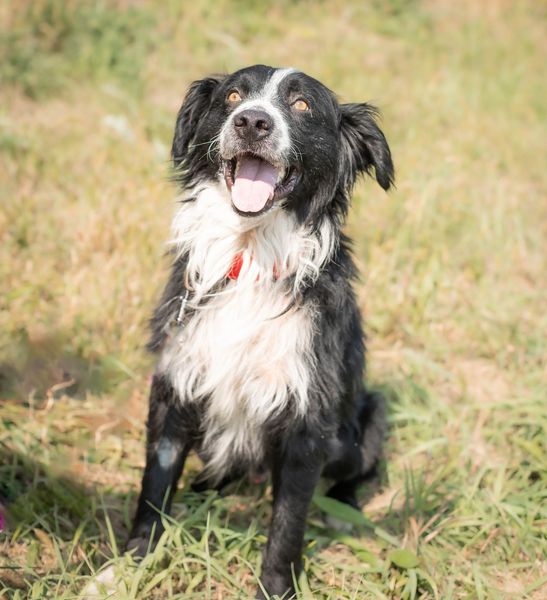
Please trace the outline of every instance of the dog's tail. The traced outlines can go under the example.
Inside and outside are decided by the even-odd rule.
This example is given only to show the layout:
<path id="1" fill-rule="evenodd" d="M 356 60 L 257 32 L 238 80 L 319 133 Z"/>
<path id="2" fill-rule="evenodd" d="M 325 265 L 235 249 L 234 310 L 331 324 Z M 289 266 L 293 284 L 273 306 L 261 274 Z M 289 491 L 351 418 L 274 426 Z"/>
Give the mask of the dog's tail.
<path id="1" fill-rule="evenodd" d="M 378 391 L 369 391 L 363 390 L 360 394 L 358 400 L 358 413 L 359 435 L 357 444 L 360 446 L 357 455 L 358 468 L 350 478 L 338 480 L 328 491 L 326 495 L 359 509 L 357 490 L 364 482 L 368 484 L 367 496 L 364 500 L 365 502 L 380 489 L 386 478 L 386 474 L 383 449 L 387 431 L 387 423 L 385 407 L 385 399 L 382 393 Z"/>
<path id="2" fill-rule="evenodd" d="M 363 481 L 378 475 L 378 471 L 383 463 L 384 453 L 384 445 L 387 435 L 388 427 L 387 427 L 386 404 L 385 396 L 379 390 L 363 390 L 359 403 L 360 408 L 359 413 L 359 420 L 362 430 L 361 446 L 362 460 L 362 465 L 361 476 Z"/>

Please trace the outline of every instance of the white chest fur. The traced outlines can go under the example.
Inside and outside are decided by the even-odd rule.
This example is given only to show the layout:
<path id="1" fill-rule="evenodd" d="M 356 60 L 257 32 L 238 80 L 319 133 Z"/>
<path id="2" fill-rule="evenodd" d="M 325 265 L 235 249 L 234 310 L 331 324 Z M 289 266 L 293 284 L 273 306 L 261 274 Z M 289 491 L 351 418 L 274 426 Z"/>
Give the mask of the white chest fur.
<path id="1" fill-rule="evenodd" d="M 262 221 L 236 216 L 220 187 L 210 186 L 200 192 L 197 201 L 183 205 L 174 221 L 174 241 L 181 252 L 188 254 L 188 284 L 193 290 L 191 301 L 196 309 L 189 321 L 168 341 L 160 357 L 158 370 L 168 375 L 182 402 L 199 402 L 205 399 L 203 421 L 205 429 L 204 448 L 208 457 L 207 469 L 212 476 L 220 476 L 226 464 L 242 458 L 257 463 L 262 457 L 263 429 L 268 420 L 288 407 L 296 414 L 304 414 L 307 408 L 309 380 L 314 367 L 311 350 L 314 327 L 314 306 L 294 307 L 284 313 L 292 300 L 294 289 L 288 293 L 284 277 L 295 275 L 295 286 L 301 285 L 306 278 L 313 278 L 332 251 L 333 242 L 327 227 L 317 236 L 307 235 L 282 209 L 268 215 Z M 238 279 L 230 282 L 220 293 L 210 296 L 210 289 L 225 277 L 235 256 L 242 253 L 243 265 Z"/>
<path id="2" fill-rule="evenodd" d="M 276 293 L 272 286 L 258 286 L 238 290 L 234 283 L 223 296 L 216 297 L 195 314 L 188 324 L 170 342 L 161 357 L 159 368 L 168 374 L 181 399 L 186 402 L 208 398 L 204 419 L 206 435 L 203 445 L 211 456 L 208 466 L 211 471 L 220 470 L 227 459 L 250 457 L 260 462 L 262 449 L 259 442 L 263 426 L 269 419 L 292 403 L 291 408 L 300 414 L 306 411 L 311 364 L 309 351 L 313 329 L 313 316 L 309 310 L 293 310 L 275 319 L 287 306 L 287 298 Z"/>

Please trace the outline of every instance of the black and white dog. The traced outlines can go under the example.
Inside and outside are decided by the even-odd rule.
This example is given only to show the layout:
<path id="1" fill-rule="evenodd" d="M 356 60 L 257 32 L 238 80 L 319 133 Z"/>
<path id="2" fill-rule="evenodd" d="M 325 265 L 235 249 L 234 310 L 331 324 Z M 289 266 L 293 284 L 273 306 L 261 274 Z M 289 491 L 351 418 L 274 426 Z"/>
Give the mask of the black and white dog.
<path id="1" fill-rule="evenodd" d="M 273 486 L 273 517 L 263 560 L 261 583 L 268 593 L 289 596 L 294 590 L 292 573 L 299 574 L 306 517 L 310 500 L 320 475 L 334 481 L 328 495 L 357 507 L 356 487 L 375 471 L 380 456 L 384 428 L 381 405 L 375 395 L 366 392 L 363 384 L 364 342 L 360 317 L 351 283 L 356 273 L 346 237 L 340 232 L 350 204 L 350 193 L 359 173 L 372 173 L 386 191 L 393 182 L 393 166 L 388 144 L 375 119 L 377 111 L 368 104 L 339 104 L 334 94 L 318 81 L 299 71 L 256 65 L 227 76 L 206 78 L 191 85 L 177 118 L 172 151 L 177 175 L 184 192 L 173 225 L 173 263 L 171 275 L 152 321 L 151 349 L 159 355 L 150 396 L 146 471 L 128 549 L 141 556 L 162 532 L 159 511 L 168 509 L 188 452 L 194 448 L 206 465 L 194 488 L 219 487 L 248 473 L 271 471 Z"/>

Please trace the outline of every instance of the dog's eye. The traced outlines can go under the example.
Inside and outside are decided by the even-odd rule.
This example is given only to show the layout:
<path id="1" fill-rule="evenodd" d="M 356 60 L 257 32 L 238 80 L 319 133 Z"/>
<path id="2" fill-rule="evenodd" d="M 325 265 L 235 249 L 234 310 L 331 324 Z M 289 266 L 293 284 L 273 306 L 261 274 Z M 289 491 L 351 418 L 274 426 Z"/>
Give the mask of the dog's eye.
<path id="1" fill-rule="evenodd" d="M 230 91 L 227 97 L 228 102 L 232 103 L 236 103 L 241 101 L 241 97 L 239 93 L 235 90 L 231 90 L 233 91 Z"/>
<path id="2" fill-rule="evenodd" d="M 309 104 L 304 100 L 300 98 L 293 102 L 292 107 L 296 110 L 302 112 L 309 111 L 310 109 Z"/>

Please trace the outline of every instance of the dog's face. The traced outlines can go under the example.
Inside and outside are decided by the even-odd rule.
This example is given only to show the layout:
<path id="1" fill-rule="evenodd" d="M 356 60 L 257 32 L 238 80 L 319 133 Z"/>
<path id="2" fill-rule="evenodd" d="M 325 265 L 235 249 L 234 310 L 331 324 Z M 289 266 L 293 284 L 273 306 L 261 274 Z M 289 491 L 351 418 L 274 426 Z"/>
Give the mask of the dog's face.
<path id="1" fill-rule="evenodd" d="M 193 83 L 179 112 L 173 144 L 174 165 L 181 167 L 183 184 L 190 186 L 205 180 L 220 181 L 229 191 L 234 210 L 245 217 L 257 217 L 277 205 L 293 211 L 303 220 L 329 208 L 329 204 L 344 212 L 347 208 L 347 193 L 360 172 L 368 172 L 374 167 L 377 180 L 384 189 L 388 189 L 393 180 L 393 168 L 389 147 L 375 120 L 375 110 L 367 104 L 339 104 L 333 93 L 317 80 L 295 69 L 277 69 L 257 64 L 223 77 L 208 78 Z"/>

